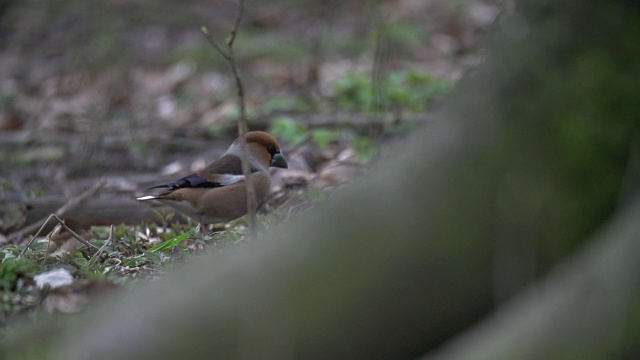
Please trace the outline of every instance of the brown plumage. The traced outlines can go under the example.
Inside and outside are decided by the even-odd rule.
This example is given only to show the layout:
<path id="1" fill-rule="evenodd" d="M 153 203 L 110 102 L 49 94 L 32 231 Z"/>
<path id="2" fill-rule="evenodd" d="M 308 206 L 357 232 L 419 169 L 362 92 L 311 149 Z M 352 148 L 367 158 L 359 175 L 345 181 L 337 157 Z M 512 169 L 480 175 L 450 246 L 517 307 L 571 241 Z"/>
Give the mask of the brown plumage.
<path id="1" fill-rule="evenodd" d="M 223 156 L 198 172 L 166 184 L 154 186 L 149 189 L 166 187 L 167 191 L 159 195 L 141 197 L 137 200 L 157 200 L 202 223 L 217 223 L 230 221 L 247 214 L 245 180 L 242 170 L 241 155 L 241 138 L 237 138 Z M 270 188 L 269 167 L 287 168 L 287 164 L 276 139 L 267 133 L 259 131 L 253 131 L 245 134 L 248 152 L 248 161 L 251 172 L 251 181 L 254 187 L 258 204 L 264 200 Z"/>

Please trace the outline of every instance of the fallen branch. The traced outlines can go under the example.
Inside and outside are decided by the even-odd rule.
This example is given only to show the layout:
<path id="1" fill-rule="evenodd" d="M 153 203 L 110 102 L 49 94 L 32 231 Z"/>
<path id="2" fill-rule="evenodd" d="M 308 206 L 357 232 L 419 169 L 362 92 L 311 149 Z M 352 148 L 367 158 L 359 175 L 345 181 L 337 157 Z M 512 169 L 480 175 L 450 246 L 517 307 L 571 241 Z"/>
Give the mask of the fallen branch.
<path id="1" fill-rule="evenodd" d="M 25 235 L 34 231 L 39 228 L 44 226 L 51 217 L 53 215 L 58 218 L 63 217 L 65 213 L 73 209 L 91 197 L 96 193 L 104 186 L 106 182 L 104 179 L 101 179 L 84 192 L 77 196 L 68 200 L 65 204 L 58 209 L 52 214 L 46 217 L 32 223 L 26 227 L 7 236 L 5 241 L 9 243 L 13 242 Z"/>
<path id="2" fill-rule="evenodd" d="M 327 114 L 308 114 L 296 112 L 277 111 L 268 113 L 258 114 L 251 118 L 251 128 L 258 130 L 267 130 L 273 120 L 280 117 L 288 117 L 296 123 L 310 127 L 363 128 L 369 125 L 392 125 L 396 123 L 407 124 L 421 124 L 432 121 L 435 115 L 427 113 L 404 113 L 399 117 L 394 113 L 382 114 L 371 114 L 359 112 L 342 112 Z M 199 149 L 210 148 L 211 143 L 198 127 L 179 129 L 158 125 L 153 131 L 141 134 L 139 140 L 146 143 L 161 143 L 193 149 Z M 80 133 L 73 133 L 57 134 L 53 139 L 49 133 L 35 133 L 25 130 L 0 133 L 0 147 L 9 149 L 19 146 L 27 146 L 34 147 L 54 144 L 65 148 L 72 147 L 81 142 L 84 134 Z M 128 138 L 129 134 L 109 134 L 102 140 L 106 144 L 120 144 Z M 225 132 L 233 130 L 238 127 L 236 123 L 227 123 L 221 122 L 218 126 Z M 226 147 L 221 146 L 219 150 L 224 151 Z M 179 141 L 175 134 L 180 134 Z M 184 137 L 188 137 L 188 141 L 184 141 Z"/>
<path id="3" fill-rule="evenodd" d="M 105 225 L 125 223 L 128 224 L 138 224 L 143 222 L 152 223 L 161 223 L 154 211 L 174 212 L 171 208 L 166 206 L 156 206 L 150 207 L 139 203 L 132 198 L 120 197 L 113 197 L 111 198 L 90 199 L 70 210 L 65 214 L 65 218 L 72 218 L 85 227 L 93 225 Z M 32 209 L 27 212 L 27 223 L 33 222 L 52 213 L 58 208 L 64 204 L 66 200 L 62 197 L 48 197 L 27 200 L 26 205 Z M 181 217 L 176 217 L 174 221 L 180 221 Z M 23 230 L 25 236 L 30 233 Z"/>

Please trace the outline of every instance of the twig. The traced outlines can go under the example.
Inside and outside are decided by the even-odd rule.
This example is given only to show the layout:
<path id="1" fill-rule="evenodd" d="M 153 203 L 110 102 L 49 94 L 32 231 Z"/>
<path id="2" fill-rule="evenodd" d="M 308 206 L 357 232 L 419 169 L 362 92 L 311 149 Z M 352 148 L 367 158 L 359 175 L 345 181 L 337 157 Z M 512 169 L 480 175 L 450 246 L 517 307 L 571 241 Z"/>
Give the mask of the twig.
<path id="1" fill-rule="evenodd" d="M 229 63 L 236 83 L 238 100 L 239 116 L 237 123 L 238 125 L 238 134 L 241 144 L 241 155 L 242 171 L 245 179 L 246 187 L 246 204 L 249 217 L 250 232 L 251 237 L 255 237 L 256 231 L 256 206 L 257 200 L 251 177 L 251 171 L 248 164 L 248 150 L 245 137 L 243 136 L 247 131 L 246 106 L 244 90 L 233 47 L 239 27 L 244 11 L 244 0 L 239 0 L 234 22 L 228 38 L 226 39 L 227 51 L 224 50 L 213 37 L 206 26 L 202 26 L 201 30 L 210 43 Z"/>
<path id="2" fill-rule="evenodd" d="M 384 131 L 384 126 L 380 120 L 387 111 L 388 104 L 384 95 L 384 89 L 387 85 L 386 67 L 389 60 L 388 41 L 388 27 L 384 18 L 377 7 L 373 9 L 374 13 L 375 48 L 375 52 L 373 64 L 371 72 L 371 80 L 373 96 L 373 101 L 372 106 L 373 110 L 372 121 L 370 125 L 370 136 L 375 139 L 380 137 Z"/>
<path id="3" fill-rule="evenodd" d="M 109 236 L 109 237 L 105 242 L 101 248 L 91 257 L 89 261 L 93 261 L 93 259 L 98 257 L 104 250 L 109 243 L 114 241 L 114 234 L 113 225 L 110 225 Z"/>
<path id="4" fill-rule="evenodd" d="M 231 61 L 231 57 L 218 43 L 212 36 L 206 26 L 202 26 L 201 29 L 202 32 L 211 44 L 227 61 Z"/>
<path id="5" fill-rule="evenodd" d="M 111 225 L 110 228 L 110 233 L 109 238 L 111 239 L 112 243 L 112 251 L 117 251 L 116 244 L 117 246 L 117 242 L 114 234 L 113 225 Z"/>
<path id="6" fill-rule="evenodd" d="M 105 179 L 100 179 L 98 182 L 81 194 L 73 198 L 72 198 L 52 214 L 33 223 L 26 227 L 11 234 L 6 237 L 6 242 L 10 243 L 14 241 L 25 234 L 31 233 L 32 232 L 39 228 L 38 234 L 53 215 L 60 221 L 60 217 L 86 200 L 91 197 L 106 184 Z M 75 233 L 69 229 L 68 229 L 72 235 Z M 78 238 L 76 233 L 74 236 Z"/>
<path id="7" fill-rule="evenodd" d="M 55 214 L 51 214 L 43 223 L 39 229 L 36 233 L 26 245 L 24 249 L 21 252 L 19 256 L 23 256 L 30 246 L 35 240 L 44 228 L 51 218 L 53 218 L 57 220 L 60 226 L 66 229 L 72 236 L 85 245 L 90 248 L 98 249 L 97 247 L 91 244 L 66 225 L 62 219 Z M 49 233 L 51 234 L 55 229 L 55 228 Z"/>
<path id="8" fill-rule="evenodd" d="M 239 0 L 235 18 L 229 38 L 227 40 L 227 44 L 229 48 L 231 55 L 232 53 L 232 49 L 237 33 L 238 28 L 244 12 L 244 0 Z"/>
<path id="9" fill-rule="evenodd" d="M 53 228 L 53 229 L 47 236 L 47 245 L 44 258 L 42 262 L 43 265 L 47 263 L 48 259 L 49 252 L 51 244 L 51 238 L 55 233 L 57 229 L 61 227 L 60 223 L 57 226 Z M 25 246 L 25 249 L 22 250 L 20 254 L 22 256 L 28 247 L 29 246 Z M 30 241 L 28 245 L 30 245 L 33 240 L 35 240 L 35 235 L 31 241 Z"/>

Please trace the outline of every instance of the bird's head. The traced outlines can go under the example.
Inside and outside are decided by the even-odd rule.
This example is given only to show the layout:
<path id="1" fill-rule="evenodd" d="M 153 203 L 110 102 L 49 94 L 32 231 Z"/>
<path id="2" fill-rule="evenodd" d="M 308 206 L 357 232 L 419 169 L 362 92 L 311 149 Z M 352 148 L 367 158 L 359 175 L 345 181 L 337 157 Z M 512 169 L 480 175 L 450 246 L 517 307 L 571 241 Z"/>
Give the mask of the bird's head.
<path id="1" fill-rule="evenodd" d="M 277 140 L 271 135 L 265 132 L 259 131 L 252 131 L 246 133 L 244 136 L 247 144 L 248 154 L 250 163 L 256 162 L 266 169 L 270 167 L 288 168 L 288 165 L 284 156 L 281 152 L 281 148 Z M 241 157 L 242 151 L 241 145 L 242 137 L 236 139 L 227 152 Z"/>

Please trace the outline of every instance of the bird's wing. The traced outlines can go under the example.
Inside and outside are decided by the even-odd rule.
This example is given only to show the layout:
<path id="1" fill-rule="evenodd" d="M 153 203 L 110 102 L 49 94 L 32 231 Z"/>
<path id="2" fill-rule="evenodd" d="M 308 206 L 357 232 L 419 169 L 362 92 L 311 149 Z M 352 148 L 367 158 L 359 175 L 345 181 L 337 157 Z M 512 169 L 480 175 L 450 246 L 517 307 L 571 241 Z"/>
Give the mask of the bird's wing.
<path id="1" fill-rule="evenodd" d="M 208 174 L 213 174 L 236 175 L 242 175 L 242 164 L 241 159 L 237 156 L 230 154 L 225 154 L 220 158 L 212 163 L 202 170 L 197 173 L 199 174 L 203 173 Z"/>
<path id="2" fill-rule="evenodd" d="M 244 181 L 244 176 L 242 173 L 242 168 L 240 158 L 227 154 L 225 155 L 202 170 L 174 181 L 168 183 L 150 187 L 149 189 L 160 188 L 167 188 L 169 193 L 178 189 L 185 188 L 207 188 L 222 187 Z"/>
<path id="3" fill-rule="evenodd" d="M 149 189 L 160 188 L 167 188 L 170 192 L 181 188 L 209 188 L 227 186 L 244 180 L 244 175 L 218 174 L 203 174 L 201 175 L 196 173 L 168 183 L 149 187 Z"/>

